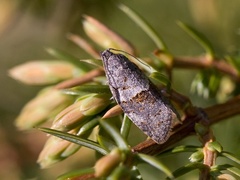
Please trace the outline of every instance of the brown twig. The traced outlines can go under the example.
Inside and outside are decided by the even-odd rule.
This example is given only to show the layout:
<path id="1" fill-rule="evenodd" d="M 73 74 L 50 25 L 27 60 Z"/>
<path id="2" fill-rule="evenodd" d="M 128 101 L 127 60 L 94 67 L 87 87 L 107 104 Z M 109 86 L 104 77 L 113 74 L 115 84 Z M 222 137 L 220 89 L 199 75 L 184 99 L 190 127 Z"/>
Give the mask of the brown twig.
<path id="1" fill-rule="evenodd" d="M 187 69 L 185 68 L 195 69 L 193 68 L 198 69 L 213 68 L 221 72 L 230 76 L 234 81 L 239 82 L 240 82 L 240 78 L 239 73 L 236 68 L 235 68 L 229 64 L 224 60 L 220 59 L 215 59 L 211 61 L 210 62 L 207 56 L 201 56 L 199 57 L 174 57 L 173 62 L 173 67 L 178 68 L 182 68 Z"/>
<path id="2" fill-rule="evenodd" d="M 217 156 L 217 152 L 215 149 L 211 148 L 210 147 L 210 143 L 214 142 L 215 140 L 215 138 L 212 131 L 209 127 L 208 120 L 206 119 L 200 124 L 201 123 L 196 124 L 195 129 L 196 133 L 198 136 L 203 145 L 203 152 L 204 156 L 203 163 L 204 164 L 206 168 L 204 168 L 200 169 L 200 174 L 199 179 L 202 180 L 210 180 L 211 178 L 210 171 L 211 167 L 215 165 L 216 160 Z M 206 116 L 205 118 L 207 118 Z"/>
<path id="3" fill-rule="evenodd" d="M 69 33 L 68 35 L 67 33 L 67 38 L 73 42 L 84 50 L 90 55 L 95 58 L 99 58 L 100 56 L 99 57 L 99 52 L 86 41 L 86 40 L 79 36 L 71 33 Z"/>
<path id="4" fill-rule="evenodd" d="M 93 79 L 94 78 L 98 76 L 104 75 L 105 72 L 104 71 L 102 68 L 97 68 L 99 69 L 95 69 L 91 71 L 80 77 L 75 78 L 64 81 L 60 83 L 55 86 L 55 89 L 64 89 L 69 88 L 80 85 L 84 83 L 86 83 L 92 81 Z"/>
<path id="5" fill-rule="evenodd" d="M 204 134 L 201 138 L 201 139 L 203 143 L 204 148 L 203 149 L 204 157 L 203 164 L 205 164 L 209 168 L 205 168 L 200 171 L 200 180 L 206 180 L 210 179 L 210 168 L 211 166 L 215 165 L 215 163 L 217 155 L 216 151 L 209 150 L 208 145 L 210 143 L 214 141 L 215 139 L 211 130 L 209 128 L 208 131 L 205 135 Z"/>
<path id="6" fill-rule="evenodd" d="M 212 68 L 218 70 L 218 71 L 230 76 L 234 81 L 239 82 L 240 82 L 240 75 L 237 69 L 233 66 L 230 64 L 225 61 L 227 60 L 221 59 L 213 59 L 207 55 L 194 57 L 187 56 L 172 57 L 172 59 L 169 59 L 169 55 L 164 52 L 160 50 L 153 51 L 156 56 L 157 57 L 166 64 L 169 69 L 169 65 L 172 68 L 194 69 L 203 69 Z"/>

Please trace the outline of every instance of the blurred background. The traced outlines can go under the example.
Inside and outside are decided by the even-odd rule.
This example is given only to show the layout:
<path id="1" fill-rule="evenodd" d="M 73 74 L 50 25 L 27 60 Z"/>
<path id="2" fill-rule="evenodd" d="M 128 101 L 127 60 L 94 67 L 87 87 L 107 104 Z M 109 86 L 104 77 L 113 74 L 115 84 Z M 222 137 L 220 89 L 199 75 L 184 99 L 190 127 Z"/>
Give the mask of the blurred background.
<path id="1" fill-rule="evenodd" d="M 1 119 L 0 123 L 0 179 L 54 179 L 59 175 L 65 172 L 83 167 L 92 166 L 94 159 L 80 159 L 75 157 L 82 153 L 92 154 L 84 149 L 72 157 L 60 163 L 49 169 L 40 170 L 36 162 L 38 155 L 45 142 L 46 135 L 36 130 L 29 132 L 22 132 L 17 130 L 14 126 L 14 120 L 25 103 L 35 96 L 35 95 L 41 87 L 26 86 L 12 79 L 8 75 L 8 70 L 12 67 L 27 61 L 34 60 L 52 59 L 45 49 L 49 47 L 59 48 L 73 54 L 78 57 L 84 59 L 89 57 L 87 54 L 71 42 L 67 40 L 66 36 L 69 32 L 78 34 L 86 38 L 82 28 L 82 15 L 86 14 L 94 17 L 113 29 L 131 42 L 137 49 L 140 56 L 147 56 L 156 48 L 154 44 L 140 28 L 136 25 L 122 12 L 117 7 L 112 1 L 108 0 L 103 1 L 97 0 L 70 0 L 66 1 L 52 0 L 33 0 L 29 1 L 17 0 L 0 0 L 0 74 L 1 85 L 0 94 L 0 115 Z M 240 45 L 240 1 L 236 0 L 227 1 L 221 0 L 188 0 L 182 1 L 170 0 L 166 1 L 152 0 L 122 0 L 121 2 L 135 10 L 145 18 L 157 31 L 162 36 L 170 50 L 175 55 L 200 55 L 204 52 L 199 45 L 177 26 L 176 22 L 181 21 L 194 27 L 199 31 L 206 35 L 213 45 L 218 55 L 223 56 L 228 53 L 238 53 Z M 240 155 L 240 144 L 239 118 L 235 117 L 228 121 L 221 122 L 213 127 L 214 132 L 224 149 L 236 154 Z M 175 70 L 173 87 L 178 91 L 190 97 L 195 105 L 204 107 L 214 103 L 214 100 L 204 100 L 194 95 L 190 94 L 190 83 L 195 72 L 191 71 Z M 167 165 L 173 170 L 179 167 L 188 161 L 189 153 L 185 156 L 174 156 L 174 161 L 168 161 Z M 146 173 L 142 176 L 150 179 L 158 179 L 160 172 L 152 168 L 143 166 L 142 169 Z M 199 143 L 195 137 L 190 137 L 185 140 L 188 144 L 194 144 Z M 195 174 L 193 173 L 184 178 L 191 179 Z M 149 170 L 153 171 L 149 176 Z"/>

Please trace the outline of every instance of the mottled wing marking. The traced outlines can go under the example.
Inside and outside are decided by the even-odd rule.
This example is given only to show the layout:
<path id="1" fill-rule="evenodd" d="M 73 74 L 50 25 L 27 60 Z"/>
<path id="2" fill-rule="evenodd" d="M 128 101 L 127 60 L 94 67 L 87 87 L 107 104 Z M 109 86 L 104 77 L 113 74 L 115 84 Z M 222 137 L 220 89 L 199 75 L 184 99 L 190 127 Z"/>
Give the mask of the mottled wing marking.
<path id="1" fill-rule="evenodd" d="M 165 142 L 168 139 L 169 135 L 173 121 L 176 116 L 173 108 L 168 101 L 150 81 L 147 77 L 138 67 L 122 54 L 114 54 L 109 50 L 105 50 L 102 54 L 103 62 L 110 89 L 114 97 L 117 102 L 122 108 L 125 114 L 132 120 L 135 125 L 156 142 L 160 144 Z"/>

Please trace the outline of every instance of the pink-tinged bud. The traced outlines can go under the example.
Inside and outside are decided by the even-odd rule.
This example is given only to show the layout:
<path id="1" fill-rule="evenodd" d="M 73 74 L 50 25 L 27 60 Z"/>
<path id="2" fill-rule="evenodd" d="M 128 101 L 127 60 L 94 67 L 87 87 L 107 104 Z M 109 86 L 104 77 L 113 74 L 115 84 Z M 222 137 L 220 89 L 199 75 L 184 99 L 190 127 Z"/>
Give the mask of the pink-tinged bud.
<path id="1" fill-rule="evenodd" d="M 81 146 L 59 138 L 54 136 L 50 136 L 45 145 L 38 158 L 37 162 L 40 164 L 41 168 L 46 168 L 68 157 L 76 152 Z M 71 131 L 68 133 L 75 134 L 77 133 L 78 129 L 76 129 Z"/>
<path id="2" fill-rule="evenodd" d="M 61 91 L 53 89 L 48 88 L 43 90 L 33 99 L 26 104 L 17 118 L 15 122 L 16 125 L 19 129 L 24 130 L 30 129 L 36 126 L 41 124 L 47 120 L 54 116 L 63 109 L 71 103 L 72 103 L 72 98 L 73 97 L 62 94 Z"/>
<path id="3" fill-rule="evenodd" d="M 9 70 L 9 75 L 13 78 L 22 82 L 26 84 L 35 85 L 39 85 L 50 84 L 58 82 L 62 80 L 68 79 L 73 77 L 79 74 L 79 70 L 73 65 L 70 63 L 62 61 L 56 61 L 50 60 L 52 61 L 33 61 L 22 64 L 15 67 Z"/>
<path id="4" fill-rule="evenodd" d="M 105 119 L 117 116 L 123 113 L 122 109 L 120 105 L 116 105 L 110 109 L 103 115 L 102 119 Z"/>
<path id="5" fill-rule="evenodd" d="M 110 103 L 110 99 L 109 95 L 103 94 L 91 94 L 83 96 L 79 99 L 73 104 L 68 107 L 58 114 L 55 119 L 51 128 L 64 131 L 68 131 L 78 126 L 85 120 L 86 120 L 99 113 L 107 107 Z"/>
<path id="6" fill-rule="evenodd" d="M 79 108 L 81 104 L 81 101 L 78 101 L 71 105 L 66 108 L 62 111 L 56 116 L 51 128 L 63 131 L 67 131 L 73 128 L 74 127 L 79 125 L 82 121 L 86 120 L 86 118 L 82 113 Z"/>
<path id="7" fill-rule="evenodd" d="M 80 101 L 82 102 L 80 107 L 80 111 L 86 116 L 92 116 L 97 114 L 103 110 L 109 105 L 111 101 L 110 98 L 111 98 L 110 95 L 106 94 L 92 94 L 85 96 L 87 98 L 84 98 Z"/>
<path id="8" fill-rule="evenodd" d="M 92 17 L 88 16 L 84 16 L 85 20 L 83 22 L 83 27 L 85 31 L 86 34 L 96 43 L 106 49 L 111 48 L 109 47 L 123 50 L 131 54 L 135 54 L 135 51 L 133 47 L 122 37 L 115 32 L 110 29 L 103 24 Z"/>
<path id="9" fill-rule="evenodd" d="M 107 176 L 118 166 L 122 159 L 121 152 L 119 149 L 115 149 L 111 151 L 111 153 L 99 159 L 96 163 L 94 169 L 95 167 L 95 176 L 98 177 L 105 177 Z"/>
<path id="10" fill-rule="evenodd" d="M 223 180 L 236 180 L 236 179 L 233 175 L 227 174 L 221 174 L 217 176 L 216 179 Z"/>

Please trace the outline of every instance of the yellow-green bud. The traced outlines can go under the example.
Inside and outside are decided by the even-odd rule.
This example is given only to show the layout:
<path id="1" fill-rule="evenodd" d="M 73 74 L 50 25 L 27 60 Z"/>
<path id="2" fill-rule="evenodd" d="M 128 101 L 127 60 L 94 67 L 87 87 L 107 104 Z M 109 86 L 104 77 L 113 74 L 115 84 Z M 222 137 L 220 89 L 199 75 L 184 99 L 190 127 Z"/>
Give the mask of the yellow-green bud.
<path id="1" fill-rule="evenodd" d="M 107 107 L 110 103 L 110 96 L 106 94 L 92 94 L 94 95 L 89 95 L 89 97 L 87 97 L 81 100 L 81 103 L 80 110 L 84 115 L 89 116 L 97 114 Z"/>
<path id="2" fill-rule="evenodd" d="M 193 162 L 198 162 L 203 160 L 204 156 L 203 152 L 199 150 L 199 151 L 193 153 L 189 158 L 190 161 Z"/>
<path id="3" fill-rule="evenodd" d="M 81 101 L 78 101 L 71 105 L 66 108 L 62 111 L 56 116 L 51 128 L 63 131 L 67 131 L 77 126 L 84 120 L 86 120 L 86 116 L 83 115 L 79 108 L 81 105 Z"/>
<path id="4" fill-rule="evenodd" d="M 104 94 L 90 94 L 80 98 L 80 99 L 73 104 L 68 107 L 58 114 L 55 119 L 51 128 L 64 131 L 67 131 L 76 127 L 84 121 L 95 115 L 99 113 L 103 110 L 108 106 L 110 102 L 110 98 L 108 95 Z"/>
<path id="5" fill-rule="evenodd" d="M 221 153 L 223 149 L 222 146 L 218 143 L 220 142 L 214 141 L 213 142 L 209 142 L 207 145 L 207 149 L 211 151 L 216 151 L 220 153 L 220 151 Z"/>
<path id="6" fill-rule="evenodd" d="M 59 138 L 54 136 L 51 136 L 47 141 L 45 144 L 45 145 L 38 158 L 37 162 L 40 164 L 41 168 L 46 168 L 68 157 L 77 151 L 81 146 Z M 75 134 L 79 130 L 77 129 L 73 130 L 68 133 Z"/>
<path id="7" fill-rule="evenodd" d="M 44 122 L 53 116 L 54 116 L 72 102 L 72 97 L 63 94 L 58 90 L 48 88 L 41 91 L 39 93 L 36 97 L 27 103 L 22 110 L 20 114 L 17 118 L 15 122 L 16 125 L 19 129 L 24 130 L 32 128 Z"/>

